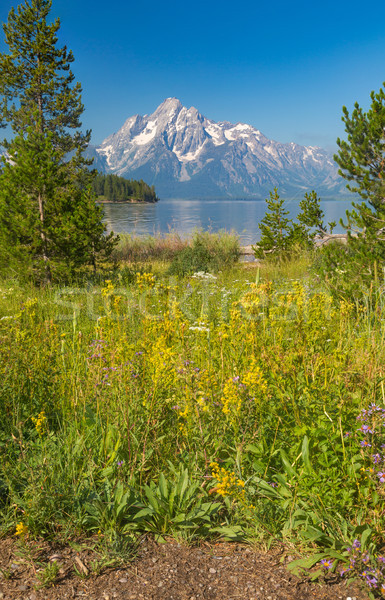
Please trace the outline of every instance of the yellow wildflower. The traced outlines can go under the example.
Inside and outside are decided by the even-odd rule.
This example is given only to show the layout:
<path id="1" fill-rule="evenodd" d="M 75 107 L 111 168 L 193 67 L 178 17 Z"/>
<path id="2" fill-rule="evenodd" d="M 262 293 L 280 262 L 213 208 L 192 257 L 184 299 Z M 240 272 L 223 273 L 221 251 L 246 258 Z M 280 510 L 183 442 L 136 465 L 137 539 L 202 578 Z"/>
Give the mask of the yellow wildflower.
<path id="1" fill-rule="evenodd" d="M 29 531 L 28 526 L 23 523 L 24 522 L 19 522 L 16 526 L 16 530 L 15 535 L 21 537 L 19 538 L 24 539 L 27 535 Z"/>
<path id="2" fill-rule="evenodd" d="M 44 410 L 39 413 L 39 414 L 37 418 L 33 417 L 31 417 L 31 419 L 35 425 L 36 430 L 40 436 L 43 434 L 46 428 L 47 424 L 47 418 Z"/>

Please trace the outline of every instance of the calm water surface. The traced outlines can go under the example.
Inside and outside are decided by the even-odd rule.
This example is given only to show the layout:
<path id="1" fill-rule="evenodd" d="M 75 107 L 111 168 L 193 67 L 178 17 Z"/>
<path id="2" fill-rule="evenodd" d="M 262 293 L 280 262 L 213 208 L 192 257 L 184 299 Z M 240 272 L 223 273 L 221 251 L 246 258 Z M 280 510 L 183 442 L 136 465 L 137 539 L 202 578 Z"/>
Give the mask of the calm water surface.
<path id="1" fill-rule="evenodd" d="M 257 242 L 260 235 L 258 224 L 264 216 L 266 208 L 266 201 L 250 200 L 162 200 L 155 204 L 121 204 L 115 203 L 103 205 L 108 232 L 112 230 L 116 233 L 129 233 L 137 235 L 160 234 L 166 234 L 173 229 L 183 236 L 187 236 L 196 229 L 210 230 L 214 232 L 223 229 L 228 231 L 233 230 L 238 233 L 242 244 L 248 244 Z M 340 217 L 345 217 L 345 211 L 351 207 L 351 202 L 347 200 L 321 201 L 321 207 L 325 214 L 325 222 L 337 221 L 337 226 L 334 230 L 335 233 L 344 231 L 339 224 Z M 287 208 L 290 212 L 290 217 L 295 217 L 299 211 L 299 200 L 287 201 Z"/>

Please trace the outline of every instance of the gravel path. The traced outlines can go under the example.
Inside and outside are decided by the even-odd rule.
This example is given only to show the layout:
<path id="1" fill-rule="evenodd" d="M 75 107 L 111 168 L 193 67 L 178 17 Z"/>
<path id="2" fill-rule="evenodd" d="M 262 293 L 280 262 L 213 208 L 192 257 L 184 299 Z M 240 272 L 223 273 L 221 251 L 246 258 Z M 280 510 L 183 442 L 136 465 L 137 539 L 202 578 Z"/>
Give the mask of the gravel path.
<path id="1" fill-rule="evenodd" d="M 92 572 L 99 557 L 85 542 L 61 547 L 40 543 L 32 544 L 28 555 L 21 556 L 14 540 L 1 540 L 0 545 L 0 568 L 5 574 L 0 580 L 0 598 L 4 600 L 59 600 L 69 598 L 81 598 L 85 600 L 287 600 L 368 600 L 367 596 L 356 584 L 347 588 L 345 582 L 336 576 L 319 585 L 291 575 L 285 567 L 285 555 L 275 550 L 265 553 L 243 545 L 226 543 L 215 545 L 204 544 L 198 547 L 188 547 L 173 541 L 163 544 L 157 544 L 150 540 L 143 540 L 133 560 L 117 568 L 107 568 L 98 574 Z M 54 585 L 37 589 L 38 578 L 44 566 L 57 561 L 58 573 Z"/>

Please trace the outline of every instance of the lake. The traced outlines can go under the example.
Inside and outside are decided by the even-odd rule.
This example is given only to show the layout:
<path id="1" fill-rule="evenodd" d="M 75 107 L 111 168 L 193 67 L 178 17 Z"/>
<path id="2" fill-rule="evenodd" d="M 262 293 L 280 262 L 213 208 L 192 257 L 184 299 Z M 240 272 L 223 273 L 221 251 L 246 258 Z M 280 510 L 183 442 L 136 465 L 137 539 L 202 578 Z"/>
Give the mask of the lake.
<path id="1" fill-rule="evenodd" d="M 263 200 L 174 200 L 162 200 L 154 204 L 122 204 L 118 203 L 104 204 L 105 220 L 108 230 L 117 233 L 128 233 L 140 236 L 144 235 L 165 234 L 172 230 L 176 231 L 182 236 L 187 236 L 198 228 L 215 232 L 222 229 L 235 231 L 240 235 L 241 244 L 245 245 L 257 242 L 260 236 L 258 224 L 264 216 L 267 203 Z M 325 223 L 336 221 L 335 233 L 344 232 L 343 228 L 339 224 L 340 218 L 344 218 L 347 209 L 351 208 L 351 200 L 326 200 L 321 202 L 321 207 L 325 215 Z M 295 217 L 299 211 L 299 200 L 287 201 L 287 208 L 290 212 L 290 217 Z"/>

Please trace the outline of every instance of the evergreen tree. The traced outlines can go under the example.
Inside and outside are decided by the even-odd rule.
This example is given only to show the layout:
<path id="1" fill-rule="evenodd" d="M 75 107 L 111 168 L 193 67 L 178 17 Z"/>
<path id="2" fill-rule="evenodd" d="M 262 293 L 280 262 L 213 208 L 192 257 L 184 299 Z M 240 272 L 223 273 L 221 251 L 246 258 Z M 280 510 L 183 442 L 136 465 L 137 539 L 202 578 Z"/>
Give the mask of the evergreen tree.
<path id="1" fill-rule="evenodd" d="M 57 46 L 60 21 L 47 23 L 53 0 L 25 0 L 16 11 L 11 9 L 4 31 L 10 54 L 0 54 L 0 124 L 10 124 L 15 138 L 4 142 L 8 157 L 4 164 L 0 180 L 0 231 L 3 264 L 13 256 L 28 258 L 35 271 L 43 261 L 44 280 L 51 280 L 52 266 L 60 264 L 75 268 L 83 264 L 94 264 L 98 254 L 109 255 L 113 246 L 113 235 L 105 236 L 102 214 L 89 190 L 92 176 L 81 153 L 90 140 L 90 131 L 84 135 L 79 131 L 82 108 L 80 83 L 74 84 L 74 76 L 70 68 L 74 58 L 71 52 Z M 73 157 L 67 160 L 69 151 Z"/>
<path id="2" fill-rule="evenodd" d="M 314 190 L 309 193 L 305 193 L 305 198 L 299 202 L 300 211 L 297 217 L 297 223 L 293 221 L 290 236 L 290 243 L 293 247 L 297 245 L 302 248 L 310 249 L 314 247 L 314 240 L 317 235 L 323 237 L 327 231 L 323 222 L 324 214 L 320 206 L 320 200 Z M 335 225 L 335 223 L 328 223 L 331 230 Z"/>
<path id="3" fill-rule="evenodd" d="M 266 199 L 267 205 L 267 211 L 259 226 L 261 233 L 261 241 L 253 248 L 256 258 L 263 258 L 267 255 L 279 258 L 294 252 L 314 248 L 314 240 L 317 235 L 323 236 L 327 233 L 323 222 L 324 214 L 320 206 L 320 200 L 314 190 L 306 194 L 299 204 L 300 210 L 296 222 L 288 218 L 289 211 L 285 210 L 284 206 L 285 200 L 279 197 L 276 187 L 274 192 L 270 192 L 270 198 Z M 336 223 L 328 223 L 330 230 L 334 227 Z"/>
<path id="4" fill-rule="evenodd" d="M 339 173 L 348 181 L 347 188 L 361 197 L 363 202 L 359 203 L 353 202 L 353 211 L 348 211 L 346 227 L 350 234 L 353 230 L 355 235 L 348 238 L 358 269 L 364 266 L 369 276 L 376 270 L 375 263 L 385 262 L 385 140 L 384 136 L 385 126 L 385 91 L 381 88 L 378 93 L 372 92 L 370 109 L 365 113 L 357 102 L 350 116 L 347 107 L 343 107 L 343 115 L 342 120 L 345 124 L 347 140 L 336 139 L 340 151 L 333 157 L 340 167 Z"/>
<path id="5" fill-rule="evenodd" d="M 253 247 L 256 258 L 262 258 L 267 254 L 281 256 L 288 250 L 289 242 L 292 229 L 292 221 L 286 217 L 290 212 L 284 209 L 284 199 L 279 197 L 277 188 L 274 188 L 274 192 L 270 192 L 270 198 L 266 199 L 267 207 L 267 211 L 261 222 L 258 226 L 261 231 L 261 238 L 257 246 Z"/>

